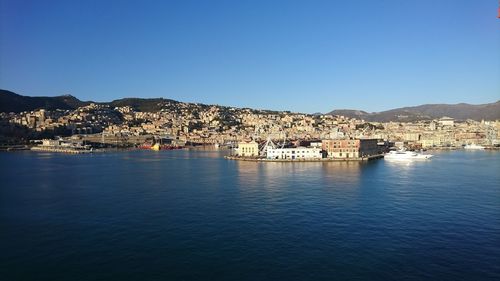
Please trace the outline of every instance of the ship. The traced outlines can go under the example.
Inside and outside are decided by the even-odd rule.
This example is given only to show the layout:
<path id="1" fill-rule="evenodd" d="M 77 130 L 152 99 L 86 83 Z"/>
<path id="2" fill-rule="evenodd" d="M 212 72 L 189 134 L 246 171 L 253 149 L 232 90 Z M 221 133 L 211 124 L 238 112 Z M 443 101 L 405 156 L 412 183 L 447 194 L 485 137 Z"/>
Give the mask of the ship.
<path id="1" fill-rule="evenodd" d="M 172 150 L 181 149 L 185 148 L 183 146 L 173 145 L 166 145 L 158 143 L 154 143 L 154 144 L 146 142 L 141 145 L 140 145 L 136 147 L 140 149 L 151 150 L 156 150 L 154 151 L 163 150 Z"/>
<path id="2" fill-rule="evenodd" d="M 468 144 L 464 146 L 464 149 L 471 150 L 484 150 L 485 148 L 485 147 L 480 145 L 474 144 Z"/>
<path id="3" fill-rule="evenodd" d="M 430 154 L 425 154 L 413 151 L 399 150 L 395 151 L 391 151 L 388 153 L 384 154 L 384 159 L 391 160 L 414 160 L 412 159 L 418 160 L 422 160 L 429 159 L 434 156 Z"/>

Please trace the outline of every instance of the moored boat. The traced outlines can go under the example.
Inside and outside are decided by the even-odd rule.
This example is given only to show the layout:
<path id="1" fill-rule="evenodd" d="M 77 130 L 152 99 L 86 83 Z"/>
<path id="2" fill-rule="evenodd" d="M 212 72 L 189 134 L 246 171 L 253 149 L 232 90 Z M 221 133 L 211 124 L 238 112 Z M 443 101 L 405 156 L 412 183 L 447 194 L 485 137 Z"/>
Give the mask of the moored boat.
<path id="1" fill-rule="evenodd" d="M 393 160 L 414 160 L 412 159 L 418 160 L 422 160 L 429 159 L 434 156 L 430 154 L 418 153 L 420 152 L 402 150 L 399 150 L 395 151 L 391 151 L 388 153 L 384 154 L 384 159 Z"/>
<path id="2" fill-rule="evenodd" d="M 471 150 L 484 150 L 485 148 L 485 147 L 480 145 L 474 144 L 468 144 L 464 146 L 464 149 Z"/>

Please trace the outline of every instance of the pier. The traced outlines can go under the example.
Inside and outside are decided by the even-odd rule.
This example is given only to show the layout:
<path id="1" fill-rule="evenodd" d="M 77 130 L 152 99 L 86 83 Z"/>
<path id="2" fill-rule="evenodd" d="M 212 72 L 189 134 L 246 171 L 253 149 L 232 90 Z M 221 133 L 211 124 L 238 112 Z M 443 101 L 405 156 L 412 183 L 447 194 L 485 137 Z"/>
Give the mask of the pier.
<path id="1" fill-rule="evenodd" d="M 76 149 L 68 148 L 48 147 L 40 146 L 36 146 L 31 148 L 32 151 L 51 152 L 63 153 L 72 154 L 83 154 L 92 153 L 95 151 L 91 150 Z"/>
<path id="2" fill-rule="evenodd" d="M 257 157 L 232 156 L 226 156 L 223 158 L 230 160 L 248 161 L 257 162 L 314 162 L 345 162 L 354 161 L 358 162 L 363 161 L 369 161 L 382 158 L 385 156 L 382 154 L 373 155 L 364 157 L 356 158 L 331 158 L 309 159 L 272 159 Z"/>

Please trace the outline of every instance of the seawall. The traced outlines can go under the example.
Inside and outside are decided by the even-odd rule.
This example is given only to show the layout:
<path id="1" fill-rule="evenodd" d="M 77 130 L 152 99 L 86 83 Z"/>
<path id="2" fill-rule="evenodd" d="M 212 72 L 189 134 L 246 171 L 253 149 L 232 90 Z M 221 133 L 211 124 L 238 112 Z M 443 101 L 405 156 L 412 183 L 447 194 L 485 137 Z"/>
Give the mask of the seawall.
<path id="1" fill-rule="evenodd" d="M 223 158 L 230 160 L 246 161 L 259 162 L 311 162 L 334 162 L 363 161 L 369 161 L 377 159 L 383 158 L 382 154 L 376 155 L 358 158 L 332 158 L 310 159 L 274 159 L 260 158 L 250 157 L 230 156 L 226 156 Z"/>

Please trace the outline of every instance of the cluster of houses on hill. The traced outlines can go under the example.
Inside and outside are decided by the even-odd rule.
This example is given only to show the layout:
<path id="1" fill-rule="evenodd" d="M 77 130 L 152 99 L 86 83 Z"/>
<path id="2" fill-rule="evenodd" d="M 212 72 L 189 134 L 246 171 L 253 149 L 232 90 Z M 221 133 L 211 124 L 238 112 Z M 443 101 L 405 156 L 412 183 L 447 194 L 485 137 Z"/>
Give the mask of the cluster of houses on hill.
<path id="1" fill-rule="evenodd" d="M 344 158 L 363 157 L 353 143 L 353 139 L 376 139 L 398 143 L 402 146 L 418 149 L 449 148 L 459 148 L 468 144 L 475 144 L 491 147 L 500 147 L 500 120 L 479 121 L 469 120 L 457 120 L 447 117 L 437 119 L 408 122 L 371 122 L 342 116 L 326 114 L 304 114 L 285 111 L 271 111 L 177 102 L 165 102 L 157 111 L 140 111 L 136 108 L 129 106 L 112 107 L 107 104 L 91 104 L 72 110 L 48 110 L 42 109 L 26 112 L 0 112 L 0 136 L 0 143 L 21 142 L 38 137 L 81 135 L 96 141 L 108 142 L 116 139 L 135 144 L 134 140 L 142 141 L 146 138 L 163 138 L 168 137 L 179 143 L 210 145 L 234 144 L 249 139 L 264 140 L 268 137 L 308 140 L 324 140 L 319 148 L 330 157 Z M 270 157 L 298 156 L 287 150 L 269 150 Z M 320 153 L 304 150 L 304 154 L 316 155 Z M 32 132 L 31 136 L 24 131 Z"/>

